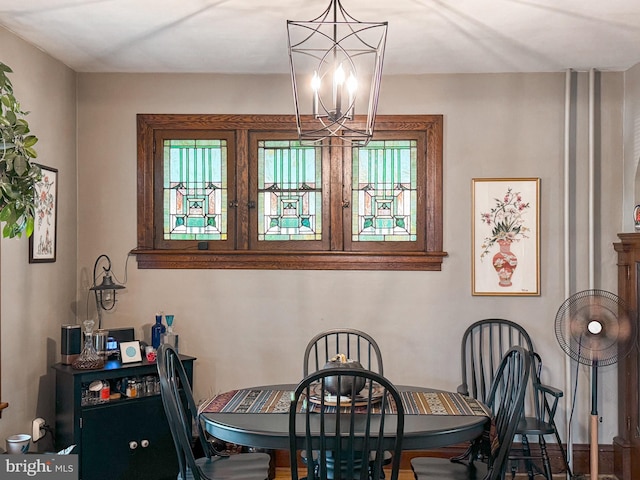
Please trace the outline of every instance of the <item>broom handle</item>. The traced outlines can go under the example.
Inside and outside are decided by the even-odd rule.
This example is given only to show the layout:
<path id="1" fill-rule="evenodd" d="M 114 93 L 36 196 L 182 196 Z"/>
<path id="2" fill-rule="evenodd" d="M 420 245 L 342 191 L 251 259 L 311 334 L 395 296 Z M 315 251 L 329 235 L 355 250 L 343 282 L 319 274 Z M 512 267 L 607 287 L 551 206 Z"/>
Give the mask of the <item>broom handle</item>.
<path id="1" fill-rule="evenodd" d="M 593 359 L 592 368 L 591 384 L 592 388 L 592 403 L 590 425 L 590 480 L 598 480 L 598 424 L 597 401 L 597 361 Z"/>

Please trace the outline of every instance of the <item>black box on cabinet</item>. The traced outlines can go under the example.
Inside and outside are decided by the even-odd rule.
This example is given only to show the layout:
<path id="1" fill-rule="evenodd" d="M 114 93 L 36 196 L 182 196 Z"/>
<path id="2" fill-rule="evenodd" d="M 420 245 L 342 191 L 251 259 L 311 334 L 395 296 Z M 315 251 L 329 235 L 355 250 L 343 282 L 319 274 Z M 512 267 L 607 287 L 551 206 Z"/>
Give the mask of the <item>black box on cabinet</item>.
<path id="1" fill-rule="evenodd" d="M 82 333 L 80 325 L 71 324 L 61 325 L 61 364 L 70 365 L 78 357 L 81 352 L 82 342 Z"/>
<path id="2" fill-rule="evenodd" d="M 134 335 L 134 328 L 130 327 L 125 328 L 121 328 L 109 329 L 108 335 L 118 342 L 118 344 L 121 342 L 126 342 L 135 340 Z"/>

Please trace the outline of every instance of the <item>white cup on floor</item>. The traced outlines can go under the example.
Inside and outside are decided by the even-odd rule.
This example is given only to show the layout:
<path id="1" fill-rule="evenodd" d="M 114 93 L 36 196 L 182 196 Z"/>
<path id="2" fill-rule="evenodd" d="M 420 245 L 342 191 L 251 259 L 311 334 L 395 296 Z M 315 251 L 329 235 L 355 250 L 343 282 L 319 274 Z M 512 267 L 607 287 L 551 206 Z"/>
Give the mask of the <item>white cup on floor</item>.
<path id="1" fill-rule="evenodd" d="M 30 446 L 31 436 L 27 434 L 16 434 L 6 438 L 6 450 L 8 454 L 23 454 L 28 452 Z"/>

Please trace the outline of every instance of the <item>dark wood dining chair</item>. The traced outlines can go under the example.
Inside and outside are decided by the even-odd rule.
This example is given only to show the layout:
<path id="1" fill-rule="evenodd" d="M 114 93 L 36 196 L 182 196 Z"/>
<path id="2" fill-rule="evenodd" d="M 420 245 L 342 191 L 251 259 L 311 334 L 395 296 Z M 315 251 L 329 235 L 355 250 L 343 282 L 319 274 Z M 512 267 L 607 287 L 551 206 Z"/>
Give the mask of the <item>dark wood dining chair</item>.
<path id="1" fill-rule="evenodd" d="M 527 332 L 521 325 L 509 320 L 492 318 L 477 321 L 468 327 L 463 335 L 461 345 L 461 364 L 462 382 L 458 387 L 458 392 L 486 402 L 499 365 L 507 351 L 514 346 L 520 346 L 531 352 L 534 351 L 532 340 Z"/>
<path id="2" fill-rule="evenodd" d="M 158 350 L 157 365 L 160 383 L 162 400 L 177 454 L 179 467 L 178 480 L 264 480 L 268 479 L 270 456 L 264 453 L 248 453 L 229 455 L 216 451 L 207 439 L 202 425 L 200 421 L 186 372 L 175 349 L 167 344 L 162 344 Z M 196 438 L 204 452 L 205 457 L 195 459 L 192 447 L 192 427 L 195 423 Z"/>
<path id="3" fill-rule="evenodd" d="M 423 457 L 416 457 L 411 460 L 411 466 L 416 480 L 443 480 L 476 479 L 493 480 L 504 479 L 508 464 L 509 455 L 518 424 L 523 412 L 525 393 L 531 369 L 531 353 L 518 345 L 508 350 L 500 362 L 495 374 L 485 402 L 490 408 L 493 414 L 487 441 L 482 444 L 486 462 L 474 462 L 464 463 L 452 462 L 447 459 Z"/>
<path id="4" fill-rule="evenodd" d="M 477 321 L 468 327 L 463 335 L 461 346 L 461 362 L 462 382 L 457 389 L 459 393 L 487 402 L 487 396 L 496 374 L 499 363 L 506 352 L 513 346 L 520 346 L 532 353 L 530 381 L 526 397 L 523 417 L 519 423 L 516 435 L 522 439 L 522 448 L 511 452 L 512 472 L 514 477 L 519 463 L 523 461 L 530 480 L 535 474 L 542 473 L 547 480 L 552 480 L 550 461 L 544 436 L 553 435 L 560 451 L 566 471 L 571 475 L 571 471 L 563 445 L 554 421 L 554 417 L 558 400 L 562 395 L 561 391 L 555 388 L 541 383 L 540 378 L 542 365 L 540 356 L 534 351 L 533 343 L 527 331 L 520 325 L 510 320 L 491 318 Z M 478 452 L 476 443 L 464 454 L 453 459 L 455 461 L 473 461 Z M 533 455 L 529 442 L 529 436 L 536 436 L 538 440 L 538 454 Z M 542 465 L 541 469 L 534 460 L 539 460 Z"/>
<path id="5" fill-rule="evenodd" d="M 289 414 L 290 459 L 292 480 L 299 480 L 298 468 L 305 471 L 307 480 L 365 480 L 383 478 L 384 450 L 392 453 L 390 480 L 397 480 L 400 468 L 400 458 L 404 428 L 404 409 L 399 392 L 389 380 L 377 373 L 364 369 L 331 368 L 318 371 L 307 376 L 298 384 L 292 396 Z M 298 455 L 302 451 L 315 451 L 316 463 L 304 462 L 304 466 L 299 464 Z M 345 396 L 333 395 L 336 391 L 351 392 Z M 364 381 L 364 387 L 359 393 L 356 384 Z M 372 466 L 370 460 L 372 451 L 375 459 Z"/>
<path id="6" fill-rule="evenodd" d="M 307 344 L 303 358 L 303 377 L 323 368 L 331 358 L 338 354 L 344 354 L 349 359 L 358 361 L 365 368 L 383 375 L 383 363 L 381 351 L 375 339 L 367 333 L 356 329 L 348 328 L 335 328 L 317 334 Z M 387 466 L 391 461 L 391 452 L 385 451 L 383 463 Z M 302 452 L 303 462 L 309 461 L 306 452 Z M 375 461 L 375 453 L 372 453 L 371 462 L 372 468 Z M 318 452 L 313 452 L 314 462 Z"/>
<path id="7" fill-rule="evenodd" d="M 303 377 L 321 369 L 333 357 L 337 354 L 344 354 L 350 359 L 359 361 L 365 369 L 384 375 L 382 357 L 379 346 L 372 336 L 360 330 L 348 328 L 336 328 L 319 333 L 310 340 L 306 346 L 303 358 Z"/>
<path id="8" fill-rule="evenodd" d="M 516 476 L 518 463 L 523 462 L 528 475 L 528 480 L 533 480 L 535 475 L 540 473 L 548 480 L 552 480 L 552 471 L 550 459 L 546 444 L 545 436 L 554 436 L 560 449 L 565 468 L 571 479 L 572 473 L 554 419 L 559 399 L 563 396 L 563 392 L 556 388 L 541 383 L 540 378 L 542 367 L 542 360 L 539 354 L 532 352 L 532 369 L 533 381 L 532 385 L 533 411 L 523 416 L 518 425 L 516 434 L 521 436 L 523 446 L 518 450 L 512 450 L 510 457 L 512 461 L 512 479 Z M 538 453 L 534 455 L 528 440 L 529 436 L 538 436 Z M 538 467 L 534 460 L 540 460 L 542 467 Z"/>

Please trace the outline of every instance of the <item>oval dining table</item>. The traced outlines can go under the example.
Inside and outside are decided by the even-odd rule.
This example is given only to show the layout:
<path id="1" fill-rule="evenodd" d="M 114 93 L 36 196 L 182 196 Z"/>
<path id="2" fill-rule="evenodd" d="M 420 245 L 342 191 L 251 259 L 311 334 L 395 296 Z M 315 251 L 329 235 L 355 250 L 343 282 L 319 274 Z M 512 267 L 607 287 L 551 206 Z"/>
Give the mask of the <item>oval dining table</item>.
<path id="1" fill-rule="evenodd" d="M 239 445 L 265 449 L 289 450 L 289 434 L 287 394 L 295 389 L 296 384 L 283 384 L 248 388 L 219 395 L 202 405 L 200 416 L 208 433 L 219 440 Z M 441 404 L 435 413 L 429 407 L 418 409 L 410 409 L 405 405 L 405 420 L 402 446 L 403 450 L 425 450 L 458 444 L 478 438 L 486 428 L 489 420 L 489 415 L 487 407 L 474 400 L 455 393 L 414 386 L 396 386 L 401 393 L 409 397 L 418 395 L 439 393 L 448 405 L 456 403 L 475 402 L 475 413 L 461 414 L 454 405 L 453 411 L 444 412 Z M 280 393 L 280 405 L 272 409 L 262 407 L 252 413 L 252 407 L 236 406 L 230 405 L 238 396 L 237 391 L 251 398 L 258 398 L 262 392 Z M 389 439 L 395 437 L 395 428 L 391 421 Z M 220 404 L 226 402 L 226 406 L 221 408 Z M 484 414 L 477 409 L 484 409 Z M 226 409 L 230 411 L 220 411 Z"/>

